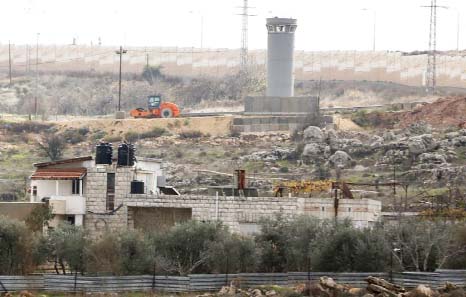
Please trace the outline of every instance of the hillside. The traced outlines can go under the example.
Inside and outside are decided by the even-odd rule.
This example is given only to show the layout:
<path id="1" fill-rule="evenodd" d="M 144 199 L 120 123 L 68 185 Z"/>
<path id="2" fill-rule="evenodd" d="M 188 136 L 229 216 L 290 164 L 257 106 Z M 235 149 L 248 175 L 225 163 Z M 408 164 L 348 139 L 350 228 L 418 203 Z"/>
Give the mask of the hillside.
<path id="1" fill-rule="evenodd" d="M 7 79 L 0 80 L 0 113 L 34 114 L 34 107 L 36 92 L 38 101 L 38 114 L 45 118 L 52 118 L 58 115 L 76 115 L 83 116 L 108 115 L 115 111 L 118 99 L 118 76 L 109 73 L 59 72 L 39 75 L 37 90 L 34 77 L 30 76 L 15 77 L 13 86 L 9 88 Z M 153 94 L 161 94 L 164 100 L 175 102 L 185 111 L 189 109 L 222 108 L 241 110 L 243 96 L 263 95 L 265 91 L 265 74 L 261 72 L 252 72 L 245 76 L 240 74 L 214 78 L 210 77 L 186 78 L 170 76 L 164 73 L 163 69 L 152 67 L 139 74 L 123 74 L 121 104 L 123 111 L 146 106 L 146 96 Z M 343 107 L 376 105 L 399 102 L 432 101 L 436 98 L 426 96 L 424 88 L 384 82 L 352 81 L 295 81 L 296 96 L 320 96 L 322 107 L 338 106 Z M 457 96 L 466 94 L 466 89 L 450 88 L 438 88 L 438 96 Z"/>

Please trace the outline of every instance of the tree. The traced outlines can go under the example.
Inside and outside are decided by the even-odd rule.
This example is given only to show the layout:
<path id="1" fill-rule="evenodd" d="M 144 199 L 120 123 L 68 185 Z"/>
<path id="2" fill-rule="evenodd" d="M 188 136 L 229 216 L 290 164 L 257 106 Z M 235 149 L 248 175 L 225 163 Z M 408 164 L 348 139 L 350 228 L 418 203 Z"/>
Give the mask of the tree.
<path id="1" fill-rule="evenodd" d="M 260 268 L 261 271 L 270 272 L 281 272 L 286 271 L 288 266 L 287 259 L 287 247 L 289 243 L 288 232 L 288 227 L 289 221 L 279 214 L 274 219 L 264 219 L 261 223 L 261 233 L 256 236 L 256 244 L 261 251 Z"/>
<path id="2" fill-rule="evenodd" d="M 50 220 L 53 219 L 54 215 L 52 212 L 52 208 L 50 206 L 45 204 L 35 206 L 28 216 L 25 222 L 29 229 L 35 232 L 40 231 L 42 231 L 43 227 L 47 225 Z"/>
<path id="3" fill-rule="evenodd" d="M 227 273 L 254 272 L 257 264 L 257 253 L 254 241 L 252 238 L 242 236 L 237 234 L 233 234 L 225 230 L 226 232 L 222 232 L 219 236 L 218 240 L 209 243 L 207 252 L 208 256 L 208 273 Z"/>
<path id="4" fill-rule="evenodd" d="M 64 151 L 66 147 L 66 142 L 64 138 L 62 136 L 54 134 L 47 134 L 47 135 L 43 137 L 43 141 L 38 143 L 39 148 L 49 157 L 51 161 L 55 161 L 59 159 L 63 156 Z"/>
<path id="5" fill-rule="evenodd" d="M 145 240 L 142 234 L 136 231 L 126 231 L 120 235 L 119 245 L 120 253 L 120 265 L 121 273 L 125 275 L 132 274 L 138 274 L 143 273 L 148 271 L 151 266 L 151 251 L 149 250 L 149 246 Z"/>
<path id="6" fill-rule="evenodd" d="M 163 79 L 165 77 L 162 72 L 162 67 L 160 66 L 145 66 L 142 73 L 142 78 L 152 85 L 156 80 Z"/>
<path id="7" fill-rule="evenodd" d="M 384 239 L 383 234 L 379 228 L 356 229 L 351 224 L 345 223 L 335 223 L 332 235 L 321 239 L 324 243 L 320 250 L 317 258 L 318 262 L 316 266 L 317 270 L 321 271 L 344 272 L 369 272 L 384 271 L 388 252 Z"/>
<path id="8" fill-rule="evenodd" d="M 66 223 L 61 223 L 58 227 L 51 231 L 48 237 L 47 245 L 49 250 L 49 254 L 54 257 L 55 267 L 56 273 L 59 274 L 58 265 L 60 265 L 60 268 L 63 274 L 66 274 L 66 265 L 68 265 L 72 272 L 84 272 L 85 268 L 86 250 L 90 243 L 88 239 L 85 231 L 81 226 L 77 226 Z"/>
<path id="9" fill-rule="evenodd" d="M 396 259 L 403 270 L 428 271 L 433 271 L 444 266 L 450 258 L 463 254 L 466 250 L 466 246 L 460 246 L 456 240 L 457 233 L 456 226 L 447 221 L 433 220 L 431 221 L 419 219 L 406 219 L 400 221 L 388 231 L 387 238 L 391 241 L 393 245 L 400 249 L 400 253 L 394 253 L 393 256 Z"/>
<path id="10" fill-rule="evenodd" d="M 115 275 L 122 275 L 121 260 L 120 235 L 112 233 L 107 233 L 99 240 L 91 244 L 87 250 L 86 265 L 86 271 L 95 273 L 104 271 L 106 272 L 110 272 Z"/>
<path id="11" fill-rule="evenodd" d="M 322 232 L 325 228 L 324 223 L 313 217 L 302 215 L 290 222 L 288 234 L 287 259 L 288 265 L 288 269 L 292 271 L 309 271 L 314 264 L 313 257 L 317 249 Z"/>
<path id="12" fill-rule="evenodd" d="M 219 239 L 221 233 L 226 232 L 226 228 L 220 224 L 214 223 L 207 223 L 195 221 L 190 221 L 176 225 L 166 232 L 155 237 L 154 247 L 158 250 L 159 255 L 163 258 L 165 262 L 162 268 L 166 271 L 180 275 L 187 275 L 196 272 L 202 272 L 207 270 L 207 264 L 209 257 L 208 249 L 211 244 Z"/>
<path id="13" fill-rule="evenodd" d="M 33 248 L 35 245 L 35 240 L 32 233 L 28 229 L 24 223 L 16 220 L 12 220 L 2 216 L 0 216 L 0 275 L 5 275 L 26 274 L 32 272 L 34 268 L 33 253 Z"/>

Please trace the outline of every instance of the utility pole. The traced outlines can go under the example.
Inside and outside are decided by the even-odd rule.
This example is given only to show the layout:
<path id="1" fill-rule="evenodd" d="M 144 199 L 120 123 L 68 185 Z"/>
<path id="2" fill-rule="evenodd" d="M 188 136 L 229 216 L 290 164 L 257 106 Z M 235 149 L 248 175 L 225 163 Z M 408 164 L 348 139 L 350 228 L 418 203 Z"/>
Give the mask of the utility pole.
<path id="1" fill-rule="evenodd" d="M 457 52 L 459 52 L 459 48 L 460 32 L 460 13 L 461 12 L 457 11 L 457 41 L 456 48 Z"/>
<path id="2" fill-rule="evenodd" d="M 9 87 L 13 86 L 12 85 L 12 68 L 11 51 L 11 44 L 9 40 L 8 52 L 9 54 Z"/>
<path id="3" fill-rule="evenodd" d="M 249 7 L 248 4 L 248 0 L 243 0 L 243 6 L 241 7 L 242 11 L 239 15 L 242 17 L 241 39 L 240 60 L 241 71 L 244 72 L 247 70 L 248 56 L 248 17 L 251 16 L 256 16 L 254 15 L 250 15 L 248 11 L 250 9 L 248 8 L 253 8 L 255 7 Z"/>
<path id="4" fill-rule="evenodd" d="M 34 108 L 34 113 L 37 120 L 38 108 L 38 85 L 38 67 L 39 61 L 38 63 L 39 53 L 39 39 L 40 33 L 37 33 L 36 46 L 36 54 L 35 81 L 35 89 Z"/>
<path id="5" fill-rule="evenodd" d="M 437 35 L 437 8 L 449 8 L 445 6 L 441 6 L 437 5 L 437 0 L 431 0 L 431 4 L 428 6 L 422 6 L 425 7 L 430 8 L 430 20 L 429 41 L 428 60 L 427 64 L 426 79 L 426 90 L 430 95 L 434 95 L 436 90 L 436 47 L 437 39 L 436 41 Z"/>
<path id="6" fill-rule="evenodd" d="M 146 67 L 149 68 L 149 55 L 147 52 L 146 57 Z"/>
<path id="7" fill-rule="evenodd" d="M 372 11 L 373 15 L 373 25 L 372 47 L 372 51 L 375 51 L 376 47 L 376 29 L 377 17 L 377 13 L 375 9 L 366 8 L 362 8 L 361 10 L 366 11 Z"/>
<path id="8" fill-rule="evenodd" d="M 128 50 L 123 50 L 123 49 L 121 45 L 119 51 L 115 51 L 117 52 L 115 53 L 119 55 L 119 85 L 118 102 L 118 111 L 120 111 L 121 107 L 121 84 L 122 66 L 122 55 L 128 52 L 126 51 Z"/>

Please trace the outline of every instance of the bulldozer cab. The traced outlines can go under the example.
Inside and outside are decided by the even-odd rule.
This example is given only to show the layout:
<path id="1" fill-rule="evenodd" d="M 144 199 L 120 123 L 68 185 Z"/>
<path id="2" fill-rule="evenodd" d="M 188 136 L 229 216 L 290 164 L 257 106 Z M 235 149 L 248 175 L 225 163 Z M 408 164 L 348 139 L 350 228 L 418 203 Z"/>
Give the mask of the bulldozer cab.
<path id="1" fill-rule="evenodd" d="M 148 107 L 150 110 L 154 109 L 158 109 L 160 107 L 161 101 L 161 96 L 159 95 L 153 95 L 148 97 Z"/>

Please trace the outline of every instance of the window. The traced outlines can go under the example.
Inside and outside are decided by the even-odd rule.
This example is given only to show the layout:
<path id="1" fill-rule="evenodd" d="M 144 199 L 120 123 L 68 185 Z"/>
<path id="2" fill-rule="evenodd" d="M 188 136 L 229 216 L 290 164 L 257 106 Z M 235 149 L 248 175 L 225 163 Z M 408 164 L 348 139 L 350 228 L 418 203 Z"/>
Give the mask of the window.
<path id="1" fill-rule="evenodd" d="M 80 180 L 78 179 L 73 179 L 72 182 L 72 194 L 80 194 Z"/>
<path id="2" fill-rule="evenodd" d="M 33 196 L 37 196 L 37 186 L 33 186 L 32 189 L 32 194 Z"/>
<path id="3" fill-rule="evenodd" d="M 161 101 L 161 97 L 159 96 L 153 96 L 149 97 L 149 107 L 152 108 L 159 108 Z"/>
<path id="4" fill-rule="evenodd" d="M 115 190 L 115 173 L 107 173 L 107 184 L 106 203 L 106 209 L 111 211 L 114 210 Z"/>
<path id="5" fill-rule="evenodd" d="M 72 225 L 75 225 L 75 217 L 74 215 L 72 216 L 67 216 L 66 219 L 67 222 Z"/>

